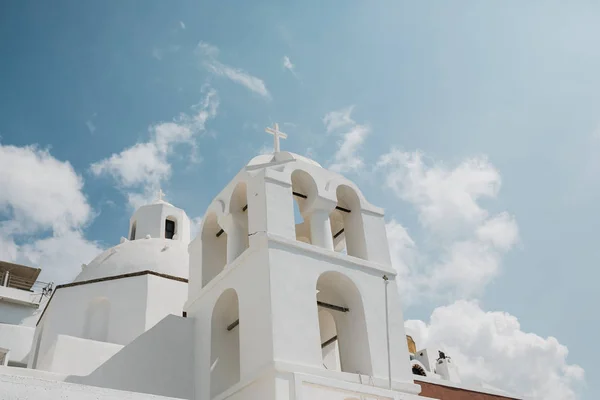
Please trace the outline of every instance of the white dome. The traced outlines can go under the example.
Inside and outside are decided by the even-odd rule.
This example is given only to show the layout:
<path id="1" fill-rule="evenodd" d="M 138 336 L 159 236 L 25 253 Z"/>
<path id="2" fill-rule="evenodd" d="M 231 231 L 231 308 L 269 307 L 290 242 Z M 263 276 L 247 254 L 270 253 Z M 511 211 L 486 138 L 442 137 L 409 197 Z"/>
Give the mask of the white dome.
<path id="1" fill-rule="evenodd" d="M 121 275 L 149 270 L 155 272 L 187 279 L 189 275 L 189 258 L 186 243 L 176 240 L 152 238 L 126 241 L 103 252 L 88 264 L 74 280 L 76 282 Z"/>
<path id="2" fill-rule="evenodd" d="M 253 158 L 246 166 L 254 166 L 259 165 L 266 164 L 277 161 L 294 160 L 305 162 L 318 167 L 322 167 L 320 164 L 310 158 L 293 153 L 284 151 L 278 153 L 275 157 L 273 153 L 259 155 Z"/>

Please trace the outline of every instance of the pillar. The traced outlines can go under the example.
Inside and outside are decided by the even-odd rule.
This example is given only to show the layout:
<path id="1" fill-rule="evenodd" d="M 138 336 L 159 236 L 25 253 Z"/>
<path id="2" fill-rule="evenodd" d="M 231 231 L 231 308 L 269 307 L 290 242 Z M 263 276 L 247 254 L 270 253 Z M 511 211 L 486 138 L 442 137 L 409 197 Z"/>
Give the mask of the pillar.
<path id="1" fill-rule="evenodd" d="M 310 220 L 311 240 L 312 244 L 329 250 L 333 250 L 333 239 L 329 217 L 329 210 L 318 209 L 313 211 L 309 216 Z"/>
<path id="2" fill-rule="evenodd" d="M 247 221 L 245 213 L 240 212 L 234 212 L 236 213 L 231 213 L 223 217 L 219 222 L 223 229 L 227 234 L 227 265 L 234 261 L 237 257 L 243 253 L 247 247 L 248 239 Z"/>

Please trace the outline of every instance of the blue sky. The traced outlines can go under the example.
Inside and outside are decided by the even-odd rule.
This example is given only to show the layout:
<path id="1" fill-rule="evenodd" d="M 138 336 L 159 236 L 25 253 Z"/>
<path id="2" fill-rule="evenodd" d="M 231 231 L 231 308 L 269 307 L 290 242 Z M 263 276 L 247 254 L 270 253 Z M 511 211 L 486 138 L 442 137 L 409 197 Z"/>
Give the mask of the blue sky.
<path id="1" fill-rule="evenodd" d="M 41 265 L 46 279 L 67 280 L 100 249 L 114 245 L 125 234 L 133 205 L 141 203 L 160 185 L 170 201 L 199 219 L 210 201 L 247 161 L 273 143 L 263 128 L 277 121 L 289 136 L 281 147 L 313 158 L 357 181 L 371 202 L 386 208 L 395 265 L 400 272 L 407 319 L 422 343 L 449 347 L 462 363 L 462 375 L 537 398 L 597 398 L 600 388 L 587 373 L 598 356 L 594 339 L 599 328 L 593 305 L 600 301 L 595 285 L 600 255 L 598 251 L 600 146 L 600 52 L 598 48 L 600 5 L 593 2 L 407 2 L 309 1 L 286 5 L 275 2 L 51 2 L 13 1 L 0 4 L 0 211 L 0 258 Z"/>

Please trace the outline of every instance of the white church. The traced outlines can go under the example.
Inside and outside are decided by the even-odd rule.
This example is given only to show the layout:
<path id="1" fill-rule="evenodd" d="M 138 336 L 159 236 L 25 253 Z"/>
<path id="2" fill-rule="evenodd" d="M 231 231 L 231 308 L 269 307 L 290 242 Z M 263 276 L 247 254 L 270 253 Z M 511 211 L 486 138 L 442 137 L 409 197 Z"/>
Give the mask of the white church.
<path id="1" fill-rule="evenodd" d="M 165 201 L 160 193 L 156 201 L 134 211 L 126 237 L 84 266 L 73 282 L 54 287 L 34 285 L 41 270 L 0 261 L 0 399 L 79 399 L 306 400 L 518 399 L 500 390 L 462 384 L 452 359 L 436 349 L 417 350 L 411 338 L 405 332 L 402 307 L 388 248 L 383 210 L 369 202 L 353 182 L 307 158 L 279 149 L 279 139 L 286 136 L 276 128 L 266 130 L 274 136 L 274 153 L 254 157 L 211 202 L 203 218 L 198 235 L 190 241 L 190 221 L 184 211 Z"/>

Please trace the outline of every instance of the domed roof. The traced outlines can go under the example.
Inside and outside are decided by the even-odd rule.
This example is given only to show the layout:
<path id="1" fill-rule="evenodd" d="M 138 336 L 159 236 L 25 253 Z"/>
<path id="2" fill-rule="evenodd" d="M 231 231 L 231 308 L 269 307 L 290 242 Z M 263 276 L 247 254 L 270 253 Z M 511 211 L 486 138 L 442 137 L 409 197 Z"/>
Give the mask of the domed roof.
<path id="1" fill-rule="evenodd" d="M 189 258 L 186 243 L 176 240 L 153 238 L 130 241 L 126 241 L 103 252 L 83 268 L 79 275 L 73 280 L 76 282 L 121 275 L 149 270 L 155 272 L 187 279 L 189 275 Z"/>
<path id="2" fill-rule="evenodd" d="M 246 165 L 249 166 L 255 166 L 263 164 L 267 164 L 273 162 L 281 161 L 294 160 L 305 162 L 318 167 L 322 167 L 320 164 L 310 158 L 293 153 L 284 151 L 275 154 L 271 153 L 267 154 L 262 154 L 255 157 Z"/>

